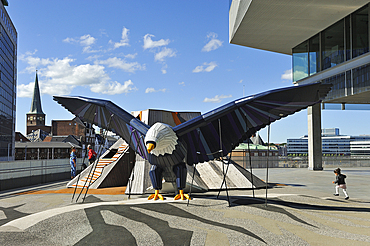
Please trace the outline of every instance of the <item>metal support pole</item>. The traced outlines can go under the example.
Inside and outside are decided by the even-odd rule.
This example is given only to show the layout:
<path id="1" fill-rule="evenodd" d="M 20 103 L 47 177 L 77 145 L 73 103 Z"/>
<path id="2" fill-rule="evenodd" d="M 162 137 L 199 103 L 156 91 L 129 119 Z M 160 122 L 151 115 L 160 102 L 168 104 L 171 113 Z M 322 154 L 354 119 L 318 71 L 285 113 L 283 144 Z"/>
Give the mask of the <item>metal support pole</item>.
<path id="1" fill-rule="evenodd" d="M 268 126 L 268 145 L 267 154 L 266 171 L 266 192 L 265 205 L 267 208 L 267 202 L 268 186 L 268 175 L 269 161 L 268 163 L 269 159 L 269 155 L 270 141 L 270 123 Z M 270 122 L 270 117 L 269 120 Z"/>
<path id="2" fill-rule="evenodd" d="M 225 183 L 225 188 L 227 196 L 229 206 L 230 208 L 230 202 L 227 186 L 226 179 L 226 175 L 224 170 L 224 166 L 223 153 L 222 136 L 222 132 L 220 119 L 218 119 L 219 124 L 219 128 L 220 144 L 221 159 L 223 167 L 224 182 L 223 181 L 221 185 L 223 185 L 223 183 Z M 221 186 L 220 191 L 222 187 L 223 186 Z M 227 169 L 228 171 L 228 168 Z M 217 197 L 218 199 L 218 196 Z"/>
<path id="3" fill-rule="evenodd" d="M 251 160 L 251 152 L 249 142 L 248 140 L 248 144 L 249 160 L 250 168 L 251 180 L 252 186 L 253 198 L 255 198 L 254 184 L 253 179 L 252 165 Z"/>

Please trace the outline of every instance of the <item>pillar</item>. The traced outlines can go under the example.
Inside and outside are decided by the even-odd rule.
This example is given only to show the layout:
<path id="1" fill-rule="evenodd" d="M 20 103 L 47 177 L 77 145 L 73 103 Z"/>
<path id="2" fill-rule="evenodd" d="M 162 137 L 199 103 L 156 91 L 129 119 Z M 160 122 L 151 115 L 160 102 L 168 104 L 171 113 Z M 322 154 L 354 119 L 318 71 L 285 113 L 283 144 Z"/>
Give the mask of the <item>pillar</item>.
<path id="1" fill-rule="evenodd" d="M 308 150 L 309 170 L 323 170 L 322 163 L 322 150 L 321 127 L 321 114 L 320 103 L 319 103 L 312 106 L 308 107 Z"/>

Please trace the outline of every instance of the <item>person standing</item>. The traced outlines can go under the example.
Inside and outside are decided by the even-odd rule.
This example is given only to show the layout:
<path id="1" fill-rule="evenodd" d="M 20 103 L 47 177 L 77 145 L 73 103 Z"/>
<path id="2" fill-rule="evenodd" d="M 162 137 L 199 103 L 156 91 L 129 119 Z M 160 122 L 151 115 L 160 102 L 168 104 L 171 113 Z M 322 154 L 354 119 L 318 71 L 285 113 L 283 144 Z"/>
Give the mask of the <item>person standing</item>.
<path id="1" fill-rule="evenodd" d="M 75 178 L 76 174 L 77 158 L 76 153 L 76 149 L 73 145 L 73 147 L 71 147 L 70 159 L 71 171 L 71 179 Z"/>
<path id="2" fill-rule="evenodd" d="M 97 154 L 91 147 L 91 145 L 89 145 L 87 146 L 88 150 L 88 155 L 89 163 L 90 165 L 95 162 Z"/>
<path id="3" fill-rule="evenodd" d="M 339 196 L 339 188 L 342 188 L 343 192 L 345 196 L 345 200 L 348 200 L 349 198 L 348 194 L 346 190 L 346 185 L 345 181 L 346 175 L 342 174 L 341 175 L 341 170 L 342 169 L 338 168 L 334 170 L 335 176 L 336 174 L 336 180 L 332 182 L 335 184 L 336 184 L 336 194 L 335 192 L 334 196 Z"/>

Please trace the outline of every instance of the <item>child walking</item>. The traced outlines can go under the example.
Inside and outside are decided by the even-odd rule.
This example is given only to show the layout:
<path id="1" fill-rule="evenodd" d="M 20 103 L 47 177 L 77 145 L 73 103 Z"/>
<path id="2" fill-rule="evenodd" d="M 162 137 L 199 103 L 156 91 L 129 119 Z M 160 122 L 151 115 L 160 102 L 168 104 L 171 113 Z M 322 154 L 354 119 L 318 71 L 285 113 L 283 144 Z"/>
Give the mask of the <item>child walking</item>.
<path id="1" fill-rule="evenodd" d="M 346 190 L 346 185 L 345 181 L 346 175 L 342 174 L 341 175 L 341 170 L 342 169 L 338 168 L 334 170 L 335 176 L 336 174 L 336 180 L 332 182 L 335 184 L 336 184 L 336 194 L 335 192 L 334 196 L 339 196 L 339 188 L 342 188 L 343 192 L 345 196 L 345 200 L 348 200 L 349 198 L 348 194 Z"/>

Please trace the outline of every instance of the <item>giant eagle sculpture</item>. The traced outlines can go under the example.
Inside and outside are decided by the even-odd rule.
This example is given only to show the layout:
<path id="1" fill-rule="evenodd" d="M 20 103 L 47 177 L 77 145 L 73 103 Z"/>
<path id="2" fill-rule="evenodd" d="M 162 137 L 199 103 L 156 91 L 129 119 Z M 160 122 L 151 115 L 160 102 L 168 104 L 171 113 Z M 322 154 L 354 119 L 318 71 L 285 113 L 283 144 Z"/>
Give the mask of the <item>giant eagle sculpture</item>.
<path id="1" fill-rule="evenodd" d="M 185 187 L 187 170 L 186 164 L 191 165 L 211 160 L 225 156 L 233 150 L 240 143 L 249 138 L 259 130 L 275 121 L 318 103 L 327 95 L 331 88 L 330 84 L 315 83 L 301 86 L 293 86 L 269 91 L 235 100 L 209 112 L 178 125 L 174 127 L 158 122 L 150 127 L 110 101 L 76 96 L 54 96 L 54 100 L 63 106 L 73 114 L 82 120 L 112 131 L 119 135 L 143 158 L 149 161 L 152 166 L 149 174 L 155 192 L 148 199 L 164 199 L 159 192 L 162 188 L 162 179 L 176 184 L 179 192 L 174 198 L 183 200 L 191 198 L 182 191 Z"/>

